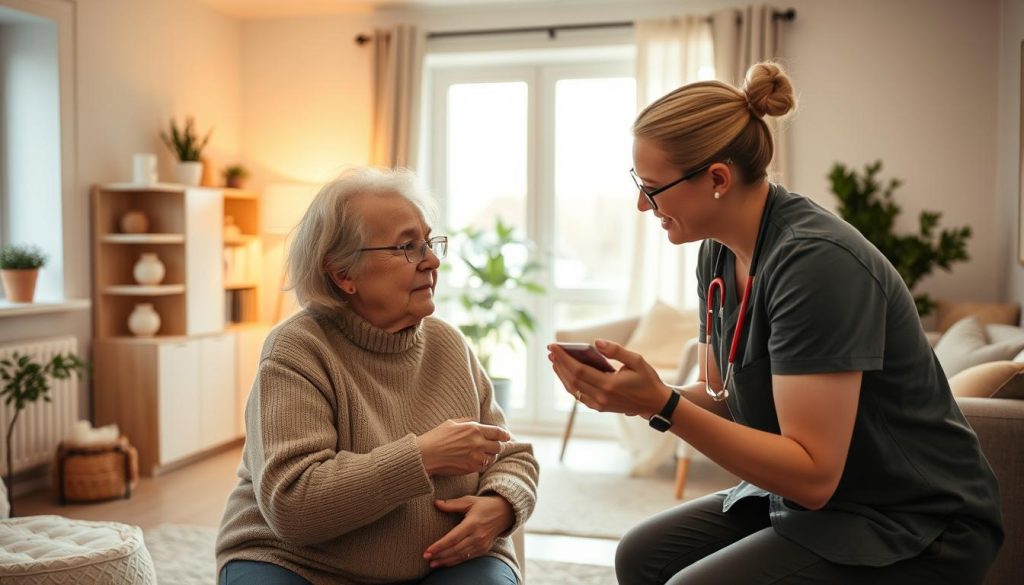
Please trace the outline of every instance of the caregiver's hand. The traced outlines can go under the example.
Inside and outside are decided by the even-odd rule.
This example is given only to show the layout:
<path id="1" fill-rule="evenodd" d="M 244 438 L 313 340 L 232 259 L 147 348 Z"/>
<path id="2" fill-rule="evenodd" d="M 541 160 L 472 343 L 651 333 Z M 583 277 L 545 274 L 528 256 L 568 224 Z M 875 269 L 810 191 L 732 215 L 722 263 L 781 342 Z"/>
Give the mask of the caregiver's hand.
<path id="1" fill-rule="evenodd" d="M 440 511 L 464 514 L 462 521 L 444 536 L 426 549 L 423 556 L 430 564 L 431 568 L 456 565 L 476 557 L 482 556 L 491 550 L 497 537 L 511 528 L 516 518 L 511 504 L 503 497 L 496 494 L 486 496 L 466 496 L 449 500 L 436 500 L 435 505 Z"/>
<path id="2" fill-rule="evenodd" d="M 661 410 L 671 392 L 641 355 L 627 350 L 619 344 L 604 340 L 597 340 L 594 345 L 603 356 L 620 362 L 624 365 L 615 373 L 601 372 L 576 360 L 561 348 L 554 344 L 548 346 L 549 358 L 557 375 L 568 392 L 587 406 L 597 411 L 622 413 L 628 415 L 640 415 L 647 418 Z"/>

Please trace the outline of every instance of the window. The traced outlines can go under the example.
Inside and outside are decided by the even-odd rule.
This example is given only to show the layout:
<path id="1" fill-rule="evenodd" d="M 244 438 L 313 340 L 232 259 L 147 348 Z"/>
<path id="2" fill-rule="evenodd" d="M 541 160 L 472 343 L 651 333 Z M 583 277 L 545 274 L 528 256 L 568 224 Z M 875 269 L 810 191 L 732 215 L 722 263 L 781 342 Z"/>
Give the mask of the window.
<path id="1" fill-rule="evenodd" d="M 74 155 L 73 124 L 70 118 L 73 111 L 72 4 L 63 2 L 43 2 L 35 0 L 16 3 L 18 10 L 5 6 L 6 0 L 0 0 L 0 68 L 4 90 L 0 103 L 0 244 L 26 244 L 39 246 L 48 256 L 46 270 L 40 271 L 36 298 L 59 299 L 65 295 L 64 252 L 66 236 L 64 214 L 76 212 L 65 204 L 74 196 Z M 87 229 L 83 222 L 79 230 L 83 233 Z M 85 207 L 83 202 L 70 207 Z"/>
<path id="2" fill-rule="evenodd" d="M 590 49 L 525 52 L 524 59 L 492 59 L 485 68 L 453 55 L 427 57 L 430 106 L 428 124 L 431 185 L 442 207 L 444 229 L 450 233 L 466 227 L 490 228 L 499 216 L 534 243 L 534 258 L 546 268 L 540 277 L 548 293 L 542 298 L 523 296 L 539 325 L 528 348 L 495 355 L 491 373 L 513 379 L 511 416 L 518 429 L 562 427 L 571 401 L 549 368 L 545 347 L 556 329 L 623 316 L 626 291 L 626 268 L 633 258 L 633 221 L 622 221 L 635 206 L 635 189 L 629 176 L 632 141 L 630 126 L 636 114 L 636 96 L 631 45 Z M 452 251 L 439 288 L 439 299 L 451 296 L 466 284 L 467 274 Z M 438 315 L 457 324 L 464 317 L 454 302 L 442 303 Z M 594 413 L 579 413 L 577 429 L 607 429 L 607 425 L 588 419 Z"/>

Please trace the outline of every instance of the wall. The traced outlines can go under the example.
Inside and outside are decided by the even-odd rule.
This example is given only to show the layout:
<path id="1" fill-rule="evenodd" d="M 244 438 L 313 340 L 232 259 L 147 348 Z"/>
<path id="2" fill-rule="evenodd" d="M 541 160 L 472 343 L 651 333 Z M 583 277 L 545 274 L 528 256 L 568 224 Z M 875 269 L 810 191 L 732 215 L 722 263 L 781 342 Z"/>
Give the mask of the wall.
<path id="1" fill-rule="evenodd" d="M 975 230 L 968 247 L 971 262 L 955 265 L 952 273 L 939 272 L 923 280 L 920 289 L 940 298 L 995 299 L 1004 296 L 1005 230 L 992 229 L 997 217 L 1006 218 L 1004 187 L 996 195 L 997 73 L 997 51 L 997 31 L 1023 19 L 1000 18 L 1000 4 L 1019 6 L 1019 0 L 907 0 L 895 3 L 879 0 L 853 2 L 793 0 L 784 4 L 798 10 L 797 20 L 786 25 L 785 61 L 800 94 L 799 113 L 789 121 L 793 167 L 791 188 L 835 208 L 825 177 L 834 161 L 858 167 L 881 158 L 885 177 L 899 177 L 905 183 L 895 194 L 903 209 L 899 228 L 916 231 L 918 213 L 923 209 L 942 211 L 944 226 L 969 225 Z M 686 11 L 706 13 L 727 3 L 654 1 L 639 3 L 568 2 L 538 8 L 535 4 L 380 11 L 370 14 L 246 22 L 243 26 L 244 153 L 261 171 L 261 178 L 320 180 L 336 168 L 368 160 L 370 104 L 370 47 L 355 46 L 351 38 L 376 24 L 411 22 L 429 31 L 615 21 L 667 16 Z M 1024 288 L 1024 277 L 1017 269 L 1016 294 Z"/>
<path id="2" fill-rule="evenodd" d="M 998 111 L 998 137 L 996 179 L 998 248 L 1000 252 L 1001 282 L 1000 290 L 1005 290 L 1006 298 L 1024 304 L 1024 268 L 1018 260 L 1018 222 L 1021 215 L 1020 189 L 1024 189 L 1020 183 L 1023 170 L 1021 111 L 1024 100 L 1022 92 L 1021 44 L 1024 40 L 1024 0 L 1001 0 L 1000 8 Z"/>

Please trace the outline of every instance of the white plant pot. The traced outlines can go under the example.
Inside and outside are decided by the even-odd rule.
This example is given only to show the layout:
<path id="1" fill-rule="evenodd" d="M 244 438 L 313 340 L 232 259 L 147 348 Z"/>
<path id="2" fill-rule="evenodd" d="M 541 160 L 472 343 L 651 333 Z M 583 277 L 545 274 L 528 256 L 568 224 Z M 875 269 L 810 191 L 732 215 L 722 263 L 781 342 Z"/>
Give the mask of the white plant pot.
<path id="1" fill-rule="evenodd" d="M 180 161 L 176 168 L 176 178 L 178 183 L 190 186 L 199 186 L 202 178 L 203 170 L 203 163 L 199 161 Z"/>
<path id="2" fill-rule="evenodd" d="M 139 260 L 135 264 L 133 268 L 133 276 L 138 283 L 144 285 L 155 285 L 160 283 L 163 279 L 165 275 L 165 267 L 158 257 L 156 253 L 142 253 Z"/>
<path id="3" fill-rule="evenodd" d="M 134 305 L 136 306 L 130 315 L 128 321 L 128 327 L 132 334 L 138 337 L 152 337 L 159 330 L 161 323 L 161 319 L 151 303 L 142 303 Z"/>

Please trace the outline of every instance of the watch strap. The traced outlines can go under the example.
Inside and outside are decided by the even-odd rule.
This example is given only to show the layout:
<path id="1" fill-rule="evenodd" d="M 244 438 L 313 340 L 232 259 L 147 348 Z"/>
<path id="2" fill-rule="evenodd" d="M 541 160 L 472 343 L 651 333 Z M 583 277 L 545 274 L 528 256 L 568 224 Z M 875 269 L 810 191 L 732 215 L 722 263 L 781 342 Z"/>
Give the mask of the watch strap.
<path id="1" fill-rule="evenodd" d="M 665 405 L 659 413 L 653 415 L 649 420 L 649 425 L 656 430 L 663 432 L 667 431 L 672 425 L 671 418 L 680 400 L 680 395 L 678 391 L 670 388 L 671 393 Z"/>

